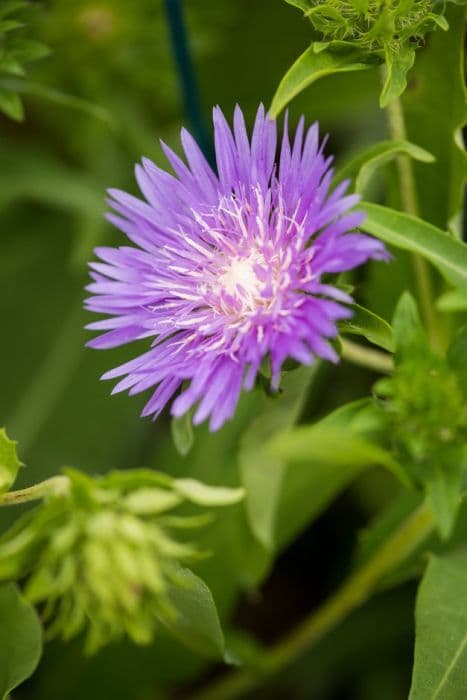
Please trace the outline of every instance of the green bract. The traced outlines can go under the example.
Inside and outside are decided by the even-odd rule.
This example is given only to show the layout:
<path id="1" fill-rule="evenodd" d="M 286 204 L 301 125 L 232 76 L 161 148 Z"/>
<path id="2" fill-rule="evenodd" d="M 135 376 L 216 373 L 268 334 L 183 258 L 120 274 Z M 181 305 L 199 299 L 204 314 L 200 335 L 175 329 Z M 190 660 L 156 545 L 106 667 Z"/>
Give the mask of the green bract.
<path id="1" fill-rule="evenodd" d="M 178 611 L 173 602 L 173 589 L 185 587 L 190 583 L 180 565 L 203 556 L 199 549 L 174 537 L 172 533 L 175 528 L 186 529 L 205 524 L 210 516 L 172 516 L 167 513 L 184 501 L 222 505 L 239 501 L 241 490 L 208 487 L 188 480 L 173 480 L 167 476 L 144 470 L 116 473 L 94 479 L 70 468 L 66 472 L 68 486 L 59 492 L 53 490 L 43 504 L 20 520 L 0 541 L 0 580 L 26 578 L 25 594 L 30 601 L 42 607 L 42 617 L 48 624 L 47 635 L 68 639 L 87 629 L 86 649 L 90 654 L 105 644 L 126 634 L 137 643 L 149 643 L 159 623 L 170 627 L 176 625 Z"/>
<path id="2" fill-rule="evenodd" d="M 380 52 L 383 57 L 387 48 L 395 52 L 407 42 L 419 42 L 427 33 L 438 25 L 445 26 L 445 22 L 438 12 L 443 6 L 431 0 L 329 0 L 322 2 L 318 0 L 309 0 L 297 2 L 293 0 L 287 0 L 290 4 L 300 7 L 316 29 L 328 40 L 349 41 L 373 52 Z"/>

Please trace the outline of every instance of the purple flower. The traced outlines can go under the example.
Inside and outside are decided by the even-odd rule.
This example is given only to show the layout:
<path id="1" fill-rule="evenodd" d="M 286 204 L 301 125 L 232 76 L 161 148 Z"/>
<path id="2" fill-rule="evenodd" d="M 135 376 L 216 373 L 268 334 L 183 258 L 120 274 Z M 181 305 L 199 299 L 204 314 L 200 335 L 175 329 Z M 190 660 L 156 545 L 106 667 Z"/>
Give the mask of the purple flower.
<path id="1" fill-rule="evenodd" d="M 147 337 L 153 339 L 148 351 L 102 376 L 105 380 L 122 377 L 113 392 L 129 390 L 130 395 L 156 388 L 142 413 L 156 417 L 185 381 L 191 382 L 172 403 L 171 413 L 179 417 L 197 403 L 193 421 L 196 425 L 210 417 L 210 430 L 217 430 L 233 415 L 242 389 L 251 390 L 263 359 L 270 357 L 272 390 L 279 387 L 281 366 L 287 357 L 309 365 L 317 356 L 336 363 L 338 356 L 327 340 L 337 335 L 336 322 L 351 316 L 349 295 L 327 282 L 328 275 L 351 269 L 371 259 L 385 260 L 388 256 L 382 243 L 366 235 L 353 231 L 365 217 L 360 211 L 350 211 L 360 198 L 345 193 L 348 183 L 342 183 L 330 192 L 332 158 L 324 156 L 316 123 L 304 135 L 304 122 L 301 118 L 292 146 L 289 141 L 286 118 L 279 159 L 276 163 L 277 126 L 259 107 L 250 141 L 241 110 L 236 107 L 232 132 L 219 107 L 213 110 L 217 174 L 210 167 L 190 133 L 182 129 L 181 138 L 187 165 L 163 143 L 162 147 L 175 173 L 175 177 L 144 158 L 135 175 L 146 202 L 119 190 L 110 190 L 111 222 L 124 232 L 134 245 L 117 248 L 101 247 L 95 250 L 101 262 L 91 263 L 93 283 L 87 288 L 93 295 L 86 301 L 88 309 L 111 317 L 90 324 L 87 328 L 105 332 L 87 344 L 94 348 L 109 348 Z"/>

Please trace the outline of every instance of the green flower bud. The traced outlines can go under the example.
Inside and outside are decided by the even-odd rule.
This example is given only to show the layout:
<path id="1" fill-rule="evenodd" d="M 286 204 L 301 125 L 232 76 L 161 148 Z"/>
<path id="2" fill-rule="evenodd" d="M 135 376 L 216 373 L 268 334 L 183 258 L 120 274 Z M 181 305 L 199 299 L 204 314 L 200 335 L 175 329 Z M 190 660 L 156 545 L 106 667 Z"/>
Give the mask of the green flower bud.
<path id="1" fill-rule="evenodd" d="M 44 503 L 17 523 L 0 541 L 0 579 L 25 578 L 25 596 L 40 607 L 49 637 L 59 635 L 66 640 L 87 629 L 86 650 L 91 653 L 111 641 L 127 635 L 137 643 L 150 643 L 159 623 L 173 621 L 177 612 L 170 600 L 171 588 L 185 585 L 180 565 L 203 556 L 192 544 L 180 541 L 173 536 L 174 528 L 185 529 L 205 524 L 206 516 L 169 516 L 168 511 L 188 500 L 198 504 L 221 505 L 237 502 L 243 495 L 240 489 L 212 488 L 191 480 L 173 480 L 168 476 L 145 470 L 115 473 L 94 479 L 71 469 L 65 471 L 67 488 L 53 489 Z"/>
<path id="2" fill-rule="evenodd" d="M 392 379 L 385 379 L 377 383 L 376 391 L 384 400 L 383 405 L 390 420 L 392 445 L 400 459 L 416 482 L 424 482 L 431 466 L 446 464 L 454 460 L 460 461 L 467 434 L 467 409 L 457 376 L 444 359 L 433 354 L 428 351 L 415 353 L 411 359 L 406 359 L 398 366 Z"/>
<path id="3" fill-rule="evenodd" d="M 438 8 L 442 8 L 441 4 L 432 0 L 327 0 L 323 2 L 319 0 L 288 0 L 302 8 L 315 29 L 322 34 L 325 41 L 342 41 L 351 42 L 362 49 L 385 56 L 388 50 L 394 52 L 407 43 L 419 43 L 427 32 L 438 26 L 446 27 L 446 22 L 438 12 Z"/>

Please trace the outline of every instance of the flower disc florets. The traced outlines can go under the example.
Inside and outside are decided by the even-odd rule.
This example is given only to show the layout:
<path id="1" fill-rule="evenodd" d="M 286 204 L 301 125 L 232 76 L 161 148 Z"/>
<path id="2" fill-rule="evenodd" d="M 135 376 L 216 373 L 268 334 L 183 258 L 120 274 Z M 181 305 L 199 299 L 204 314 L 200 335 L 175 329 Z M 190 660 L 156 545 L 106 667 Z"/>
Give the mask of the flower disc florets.
<path id="1" fill-rule="evenodd" d="M 291 147 L 286 123 L 279 158 L 276 163 L 276 124 L 259 109 L 250 142 L 240 108 L 235 110 L 233 134 L 219 108 L 214 110 L 217 175 L 211 168 L 190 135 L 183 129 L 181 138 L 188 166 L 163 144 L 176 178 L 145 159 L 135 172 L 146 203 L 118 190 L 111 190 L 113 214 L 108 217 L 138 247 L 98 248 L 96 252 L 103 262 L 91 263 L 93 282 L 88 288 L 94 295 L 86 302 L 89 309 L 112 317 L 89 325 L 91 329 L 108 331 L 88 345 L 101 349 L 152 336 L 151 350 L 103 376 L 107 378 L 123 377 L 114 391 L 130 390 L 131 395 L 157 386 L 143 413 L 156 416 L 185 380 L 192 383 L 172 404 L 172 413 L 179 417 L 196 404 L 195 424 L 211 416 L 210 428 L 216 430 L 233 414 L 242 387 L 251 390 L 263 359 L 270 358 L 273 390 L 278 388 L 282 363 L 288 357 L 308 365 L 317 356 L 333 361 L 339 359 L 327 340 L 337 335 L 336 322 L 352 315 L 346 305 L 352 298 L 322 278 L 359 266 L 370 258 L 387 259 L 384 245 L 368 236 L 351 231 L 363 221 L 363 213 L 349 210 L 358 202 L 358 195 L 345 196 L 346 182 L 331 192 L 331 159 L 324 157 L 316 123 L 305 133 L 302 119 Z"/>

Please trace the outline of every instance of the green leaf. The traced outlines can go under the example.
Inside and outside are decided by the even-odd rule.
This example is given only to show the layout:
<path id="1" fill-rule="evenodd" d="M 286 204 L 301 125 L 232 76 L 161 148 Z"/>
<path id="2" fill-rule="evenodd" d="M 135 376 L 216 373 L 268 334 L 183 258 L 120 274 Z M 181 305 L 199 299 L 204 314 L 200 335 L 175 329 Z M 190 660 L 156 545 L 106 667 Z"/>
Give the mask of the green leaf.
<path id="1" fill-rule="evenodd" d="M 420 219 L 389 208 L 374 204 L 362 203 L 359 208 L 366 212 L 367 216 L 360 228 L 393 246 L 419 254 L 427 259 L 454 285 L 467 291 L 467 245 L 460 241 L 453 238 L 447 233 Z"/>
<path id="2" fill-rule="evenodd" d="M 181 495 L 166 489 L 158 489 L 156 486 L 151 488 L 141 488 L 133 491 L 129 494 L 122 498 L 125 508 L 136 514 L 141 515 L 158 514 L 170 510 L 180 504 L 184 500 Z"/>
<path id="3" fill-rule="evenodd" d="M 436 163 L 428 168 L 414 164 L 419 212 L 422 218 L 443 229 L 447 228 L 460 230 L 460 226 L 453 226 L 462 207 L 463 188 L 467 171 L 467 158 L 462 139 L 462 127 L 467 118 L 467 106 L 464 73 L 464 8 L 451 5 L 446 8 L 445 15 L 449 25 L 449 32 L 437 31 L 432 33 L 423 49 L 417 52 L 417 60 L 411 74 L 411 84 L 402 99 L 408 138 L 429 151 L 436 157 Z"/>
<path id="4" fill-rule="evenodd" d="M 445 459 L 443 465 L 433 464 L 430 465 L 430 473 L 425 482 L 424 487 L 428 496 L 433 512 L 435 516 L 439 532 L 442 538 L 446 539 L 451 535 L 455 520 L 460 504 L 460 491 L 462 479 L 462 462 L 458 462 L 446 463 L 449 461 Z"/>
<path id="5" fill-rule="evenodd" d="M 354 434 L 376 440 L 385 431 L 387 424 L 387 415 L 373 398 L 368 397 L 354 401 L 339 407 L 323 418 L 319 424 L 326 428 L 339 429 L 341 428 L 350 431 Z"/>
<path id="6" fill-rule="evenodd" d="M 26 0 L 3 0 L 3 1 L 0 7 L 0 18 L 2 18 L 27 8 L 29 4 Z"/>
<path id="7" fill-rule="evenodd" d="M 20 467 L 21 463 L 18 458 L 16 448 L 17 442 L 9 439 L 4 428 L 0 428 L 0 493 L 7 491 L 14 482 Z"/>
<path id="8" fill-rule="evenodd" d="M 359 567 L 365 564 L 381 546 L 386 541 L 394 534 L 409 517 L 412 514 L 420 507 L 423 499 L 421 492 L 413 489 L 405 490 L 404 488 L 398 496 L 376 515 L 366 528 L 359 533 L 358 544 L 354 558 L 354 565 Z M 388 580 L 392 579 L 391 573 Z"/>
<path id="9" fill-rule="evenodd" d="M 9 43 L 9 54 L 14 58 L 22 62 L 29 62 L 34 61 L 49 55 L 50 51 L 47 46 L 38 41 L 27 39 L 18 39 Z"/>
<path id="10" fill-rule="evenodd" d="M 349 319 L 344 321 L 339 324 L 340 333 L 346 333 L 360 335 L 364 337 L 372 343 L 390 352 L 393 352 L 393 339 L 391 326 L 386 321 L 367 309 L 356 304 L 351 307 L 353 311 L 353 316 Z"/>
<path id="11" fill-rule="evenodd" d="M 467 311 L 467 295 L 466 291 L 452 290 L 445 293 L 437 299 L 436 306 L 440 311 L 451 312 Z"/>
<path id="12" fill-rule="evenodd" d="M 464 325 L 457 333 L 447 351 L 447 359 L 449 364 L 456 374 L 460 385 L 465 397 L 467 397 L 467 325 Z"/>
<path id="13" fill-rule="evenodd" d="M 161 620 L 171 634 L 187 646 L 203 656 L 220 660 L 224 658 L 225 652 L 225 642 L 216 606 L 210 590 L 205 583 L 188 569 L 181 569 L 177 574 L 177 584 L 170 588 L 168 592 L 168 599 L 177 613 L 176 617 L 168 616 Z"/>
<path id="14" fill-rule="evenodd" d="M 380 97 L 380 104 L 381 108 L 385 108 L 389 102 L 399 97 L 405 91 L 407 84 L 407 74 L 414 64 L 415 56 L 415 50 L 409 46 L 403 46 L 398 48 L 397 53 L 390 50 L 386 50 L 386 77 Z"/>
<path id="15" fill-rule="evenodd" d="M 324 50 L 317 53 L 313 43 L 305 50 L 286 73 L 279 85 L 273 99 L 269 112 L 272 117 L 276 118 L 279 114 L 290 101 L 307 87 L 320 78 L 336 73 L 363 70 L 369 68 L 371 64 L 364 62 L 365 55 L 361 52 L 334 53 Z"/>
<path id="16" fill-rule="evenodd" d="M 416 302 L 409 292 L 404 292 L 401 296 L 395 310 L 393 320 L 393 328 L 396 353 L 396 357 L 400 360 L 406 356 L 411 357 L 415 349 L 419 348 L 426 349 L 428 344 L 426 336 L 418 311 Z"/>
<path id="17" fill-rule="evenodd" d="M 22 103 L 20 97 L 15 93 L 7 89 L 0 87 L 0 110 L 12 119 L 21 122 L 24 118 L 24 112 Z"/>
<path id="18" fill-rule="evenodd" d="M 431 556 L 417 596 L 415 656 L 411 690 L 408 700 L 459 700 L 467 695 L 467 551 L 461 550 L 450 556 L 443 557 Z"/>
<path id="19" fill-rule="evenodd" d="M 38 83 L 27 81 L 17 81 L 18 89 L 22 94 L 34 96 L 75 111 L 80 112 L 97 119 L 103 122 L 112 129 L 116 129 L 117 123 L 115 118 L 110 111 L 103 107 L 88 100 Z"/>
<path id="20" fill-rule="evenodd" d="M 42 632 L 40 623 L 33 607 L 23 599 L 15 583 L 0 584 L 0 617 L 1 623 L 0 646 L 0 699 L 5 700 L 11 691 L 32 675 L 38 665 L 42 652 Z"/>
<path id="21" fill-rule="evenodd" d="M 173 417 L 171 421 L 171 431 L 174 444 L 177 450 L 182 456 L 186 456 L 190 451 L 194 443 L 194 435 L 192 423 L 192 416 L 189 411 L 179 418 Z"/>
<path id="22" fill-rule="evenodd" d="M 23 147 L 17 142 L 13 145 L 2 141 L 0 145 L 0 207 L 6 207 L 20 199 L 29 199 L 47 206 L 74 213 L 85 214 L 100 219 L 103 214 L 103 198 L 99 182 L 76 168 L 71 168 L 59 159 L 31 146 Z M 73 318 L 73 323 L 78 326 L 82 318 Z"/>
<path id="23" fill-rule="evenodd" d="M 279 500 L 270 527 L 269 538 L 280 546 L 290 541 L 291 537 L 320 514 L 336 495 L 364 470 L 371 466 L 380 465 L 389 469 L 403 479 L 399 465 L 382 449 L 362 437 L 345 428 L 333 428 L 319 423 L 314 425 L 297 427 L 280 433 L 268 443 L 267 452 L 273 458 L 281 460 L 286 466 L 283 477 Z"/>
<path id="24" fill-rule="evenodd" d="M 412 143 L 402 140 L 386 140 L 373 145 L 360 152 L 339 170 L 336 175 L 335 181 L 339 182 L 345 179 L 350 179 L 355 181 L 354 190 L 360 193 L 364 191 L 376 170 L 395 158 L 399 155 L 407 155 L 421 162 L 430 163 L 434 161 L 434 157 L 427 151 Z"/>
<path id="25" fill-rule="evenodd" d="M 244 496 L 244 488 L 232 488 L 220 486 L 210 486 L 193 479 L 175 479 L 173 482 L 173 487 L 175 491 L 186 499 L 198 505 L 207 506 L 221 506 L 234 504 L 240 502 Z"/>
<path id="26" fill-rule="evenodd" d="M 304 12 L 307 12 L 310 8 L 310 4 L 309 4 L 308 0 L 286 0 L 287 3 L 295 7 L 296 7 Z"/>
<path id="27" fill-rule="evenodd" d="M 278 431 L 294 424 L 300 415 L 307 392 L 315 376 L 317 369 L 316 365 L 310 368 L 304 367 L 291 371 L 282 380 L 282 395 L 275 399 L 268 399 L 263 409 L 245 432 L 239 449 L 239 460 L 243 484 L 246 489 L 246 508 L 249 524 L 255 536 L 267 550 L 274 549 L 274 522 L 282 488 L 285 471 L 285 465 L 277 456 L 265 451 L 266 443 Z"/>

